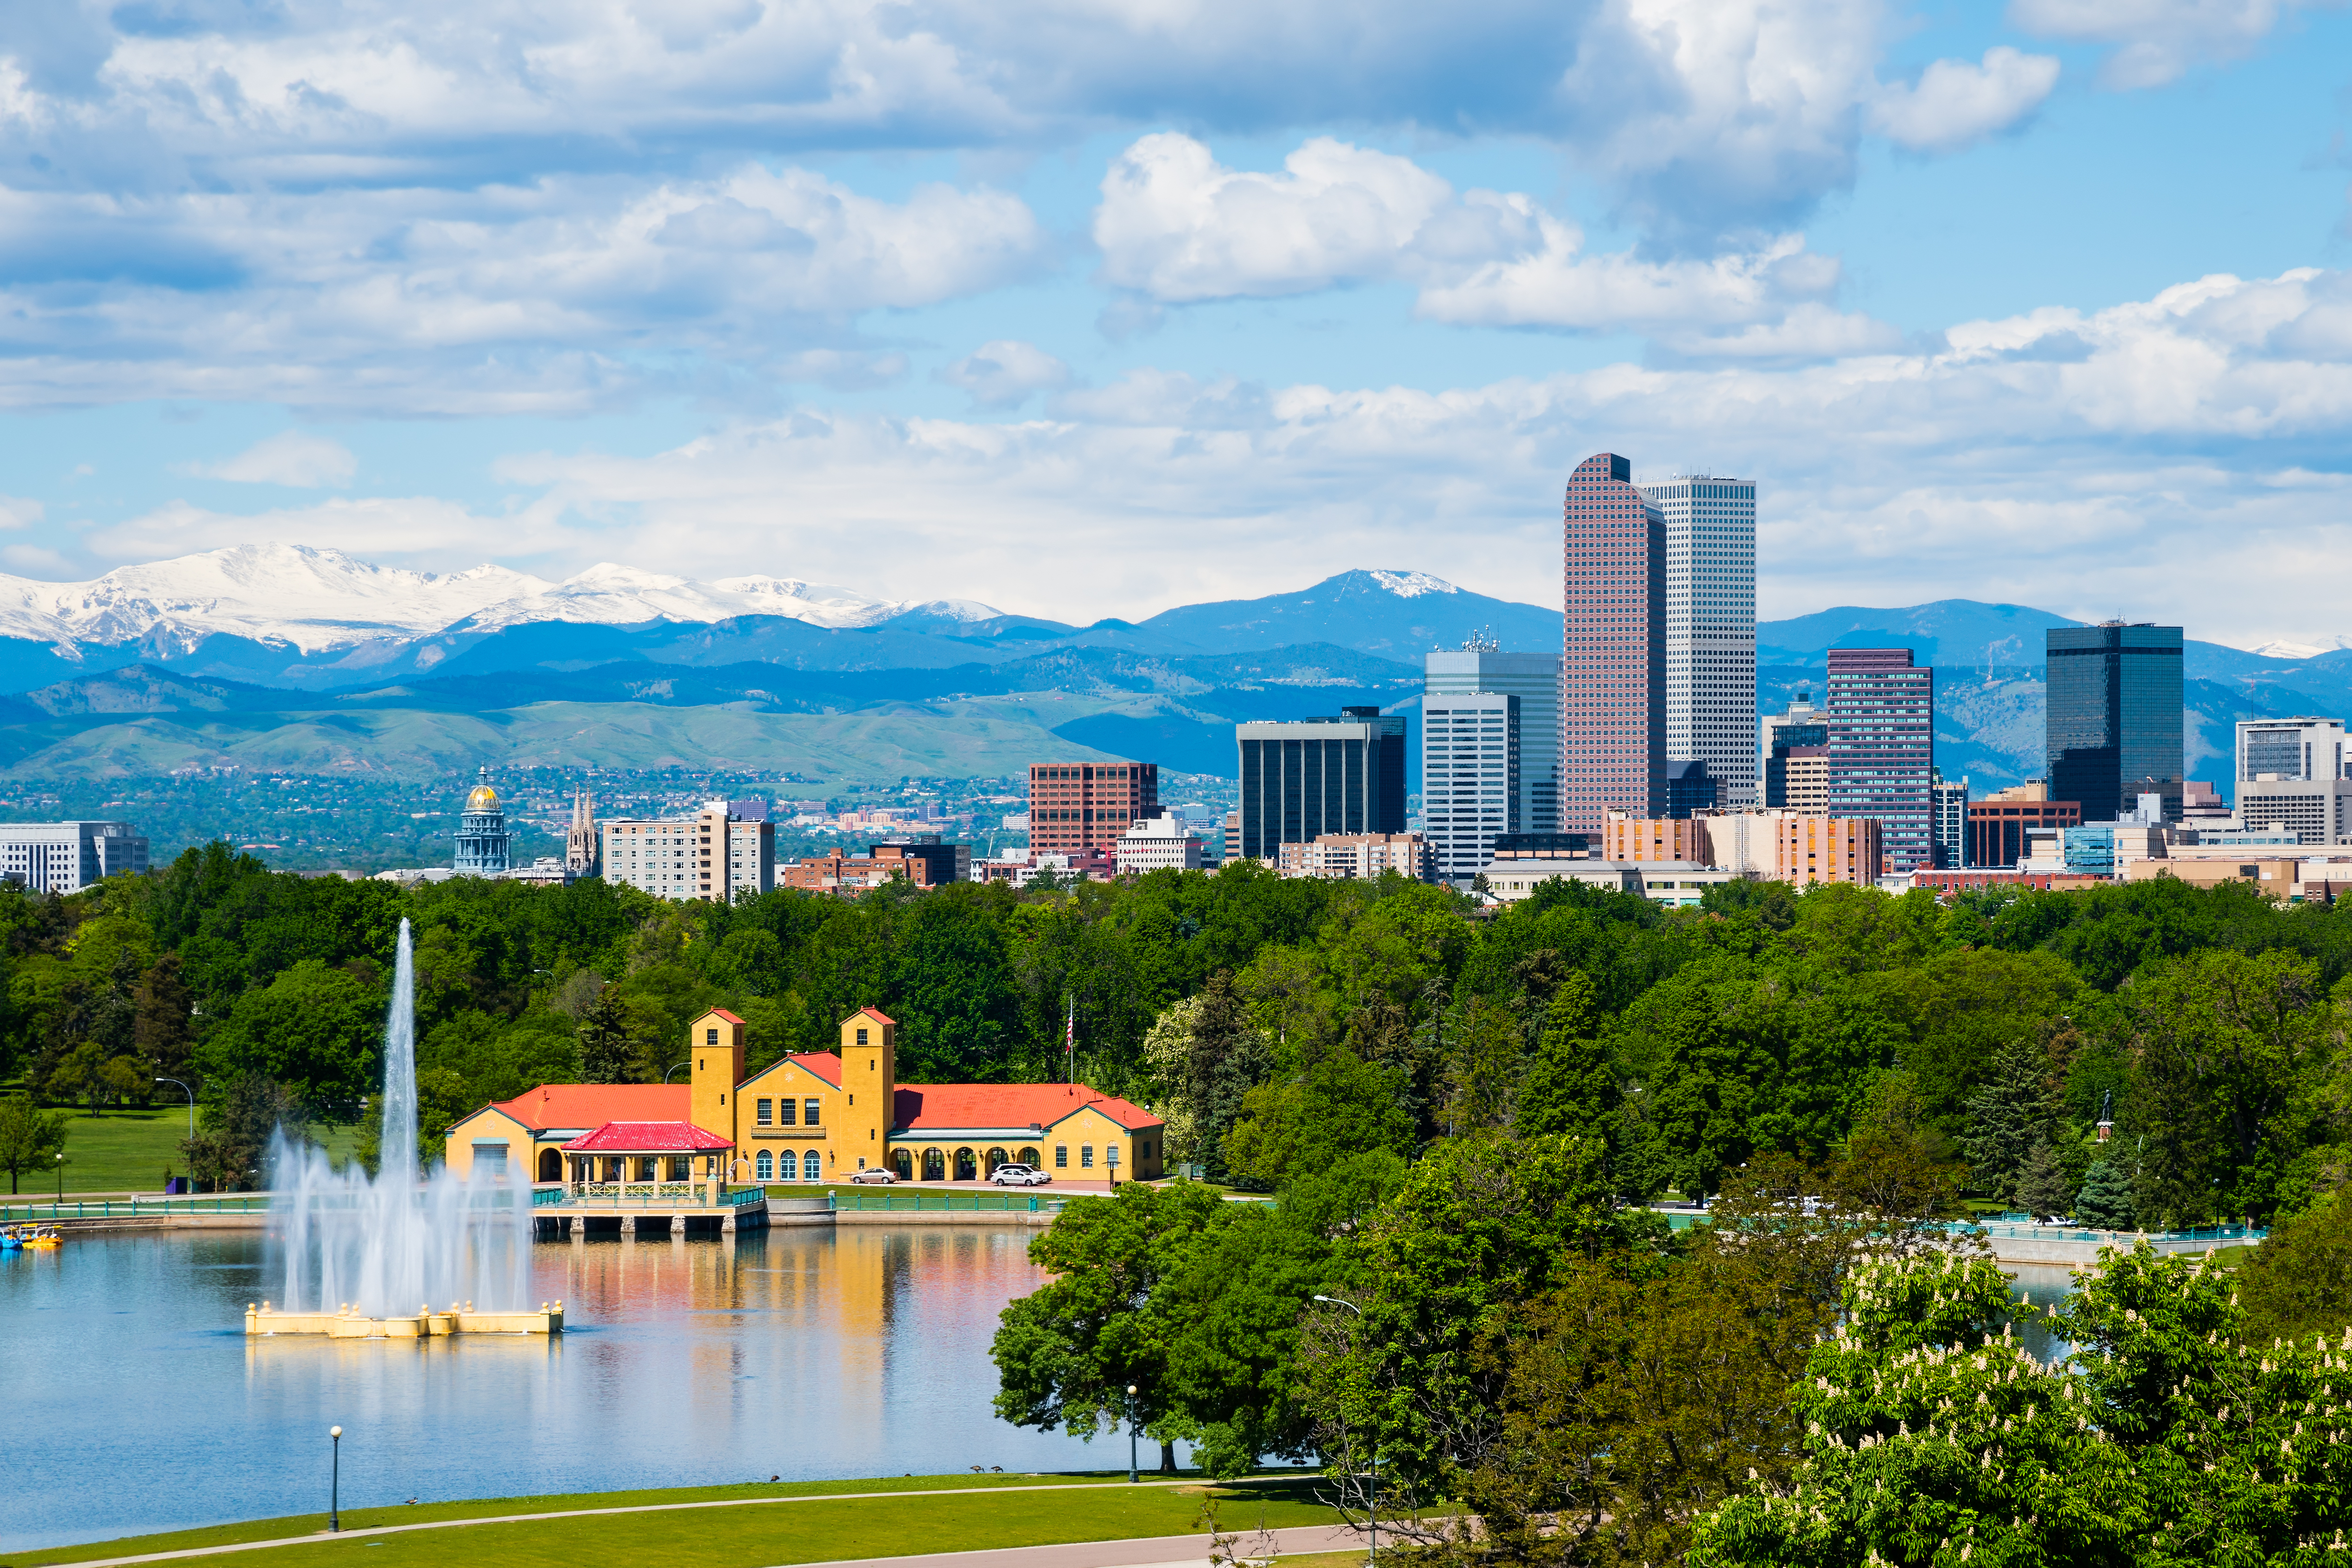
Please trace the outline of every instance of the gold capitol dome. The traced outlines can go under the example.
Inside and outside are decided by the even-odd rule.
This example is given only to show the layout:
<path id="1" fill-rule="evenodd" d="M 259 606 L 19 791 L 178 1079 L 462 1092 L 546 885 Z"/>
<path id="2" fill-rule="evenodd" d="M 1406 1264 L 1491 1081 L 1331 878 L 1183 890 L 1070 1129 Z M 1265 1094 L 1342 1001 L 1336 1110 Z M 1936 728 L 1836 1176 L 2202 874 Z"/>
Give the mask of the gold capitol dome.
<path id="1" fill-rule="evenodd" d="M 495 790 L 486 784 L 476 786 L 467 797 L 465 810 L 468 812 L 498 811 L 500 806 L 499 798 Z"/>

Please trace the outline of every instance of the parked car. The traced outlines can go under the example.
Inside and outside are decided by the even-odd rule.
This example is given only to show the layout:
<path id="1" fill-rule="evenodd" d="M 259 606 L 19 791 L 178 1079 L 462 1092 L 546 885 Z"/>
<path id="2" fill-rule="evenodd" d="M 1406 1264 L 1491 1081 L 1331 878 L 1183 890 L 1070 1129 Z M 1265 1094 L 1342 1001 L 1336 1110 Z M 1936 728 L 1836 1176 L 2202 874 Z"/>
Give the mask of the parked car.
<path id="1" fill-rule="evenodd" d="M 867 1167 L 855 1172 L 849 1179 L 853 1184 L 892 1184 L 898 1179 L 892 1171 L 884 1167 Z"/>
<path id="2" fill-rule="evenodd" d="M 1047 1184 L 1051 1180 L 1049 1173 L 1024 1164 L 1009 1163 L 998 1166 L 990 1179 L 996 1184 L 1013 1186 L 1024 1186 Z"/>

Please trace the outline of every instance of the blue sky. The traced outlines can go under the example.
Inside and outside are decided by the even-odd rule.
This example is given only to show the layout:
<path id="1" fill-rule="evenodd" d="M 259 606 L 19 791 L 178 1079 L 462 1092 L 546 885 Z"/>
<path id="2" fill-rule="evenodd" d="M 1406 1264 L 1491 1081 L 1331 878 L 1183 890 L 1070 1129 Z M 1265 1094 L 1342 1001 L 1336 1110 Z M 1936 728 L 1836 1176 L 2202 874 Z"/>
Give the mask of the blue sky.
<path id="1" fill-rule="evenodd" d="M 1606 447 L 1652 473 L 1694 464 L 1759 481 L 1761 613 L 1967 596 L 2170 622 L 2239 646 L 2352 636 L 2345 440 L 2352 423 L 2352 279 L 2347 279 L 2352 14 L 2279 0 L 2013 0 L 2005 7 L 1845 0 L 1507 0 L 1470 10 L 1359 0 L 17 0 L 0 53 L 0 569 L 52 580 L 249 541 L 289 541 L 434 571 L 494 561 L 558 578 L 604 560 L 704 579 L 764 574 L 1080 619 L 1293 588 L 1353 565 L 1417 569 L 1514 599 L 1554 597 L 1559 489 L 1576 459 Z"/>

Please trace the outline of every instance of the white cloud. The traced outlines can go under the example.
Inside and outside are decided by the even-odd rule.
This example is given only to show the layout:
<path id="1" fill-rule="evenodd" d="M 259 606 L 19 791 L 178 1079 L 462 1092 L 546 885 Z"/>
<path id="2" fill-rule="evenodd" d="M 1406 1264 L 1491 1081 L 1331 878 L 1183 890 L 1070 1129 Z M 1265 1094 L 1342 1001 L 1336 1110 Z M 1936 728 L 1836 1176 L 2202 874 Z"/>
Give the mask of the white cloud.
<path id="1" fill-rule="evenodd" d="M 1581 230 L 1545 211 L 1526 195 L 1455 189 L 1407 159 L 1326 138 L 1312 139 L 1286 157 L 1281 173 L 1239 172 L 1218 163 L 1208 147 L 1189 136 L 1166 132 L 1141 138 L 1110 164 L 1094 226 L 1105 280 L 1168 303 L 1291 294 L 1362 280 L 1404 280 L 1418 285 L 1417 315 L 1454 324 L 1646 331 L 1681 353 L 1704 353 L 1718 340 L 1750 356 L 1769 341 L 1783 354 L 1853 352 L 1864 342 L 1892 347 L 1892 329 L 1825 310 L 1840 279 L 1836 260 L 1806 252 L 1801 236 L 1776 236 L 1758 248 L 1704 258 L 1646 260 L 1630 253 L 1585 255 Z M 1793 310 L 1805 311 L 1802 329 L 1790 326 Z M 1843 326 L 1825 335 L 1824 314 Z"/>
<path id="2" fill-rule="evenodd" d="M 2231 61 L 2251 53 L 2296 5 L 2298 0 L 2011 0 L 2009 14 L 2012 25 L 2039 37 L 2116 46 L 2101 68 L 2102 80 L 2110 87 L 2127 89 L 2158 86 L 2175 79 L 2195 65 Z"/>
<path id="3" fill-rule="evenodd" d="M 1873 127 L 1904 147 L 1918 152 L 1948 153 L 2016 126 L 2035 111 L 2055 88 L 2061 63 L 2053 57 L 2029 55 L 2003 45 L 1988 50 L 1979 64 L 1946 59 L 1929 65 L 1915 86 L 1890 85 L 1883 89 L 1872 110 Z"/>
<path id="4" fill-rule="evenodd" d="M 46 510 L 44 504 L 37 500 L 15 497 L 0 494 L 0 530 L 16 530 L 28 527 L 42 521 Z"/>
<path id="5" fill-rule="evenodd" d="M 1156 372 L 1055 397 L 1051 418 L 998 425 L 797 413 L 789 420 L 738 426 L 655 458 L 541 456 L 508 459 L 499 477 L 530 492 L 541 533 L 585 559 L 655 560 L 721 548 L 764 569 L 860 585 L 892 597 L 974 596 L 1029 614 L 1139 616 L 1172 603 L 1252 595 L 1374 562 L 1427 570 L 1487 594 L 1544 601 L 1556 564 L 1558 489 L 1576 460 L 1606 447 L 1655 468 L 1696 458 L 1762 483 L 1767 614 L 1957 595 L 2185 622 L 2195 636 L 2248 643 L 2276 635 L 2278 581 L 2336 581 L 2352 570 L 2352 525 L 2314 498 L 2347 492 L 2340 458 L 2352 425 L 2352 274 L 2300 270 L 2272 279 L 2209 278 L 2099 311 L 2054 310 L 1952 327 L 1942 342 L 1801 363 L 1607 369 L 1445 391 L 1303 384 L 1266 390 Z M 999 541 L 1015 532 L 1060 566 L 1048 582 L 1009 565 Z"/>
<path id="6" fill-rule="evenodd" d="M 1016 406 L 1038 392 L 1064 386 L 1070 379 L 1069 368 L 1058 358 L 1025 342 L 1001 339 L 983 345 L 973 353 L 942 367 L 936 374 L 940 382 L 966 390 L 977 406 L 1000 409 Z"/>
<path id="7" fill-rule="evenodd" d="M 314 488 L 348 483 L 357 472 L 357 459 L 348 448 L 332 439 L 291 429 L 266 438 L 235 457 L 209 466 L 192 466 L 188 471 L 198 475 L 239 482 L 262 483 L 298 488 Z"/>
<path id="8" fill-rule="evenodd" d="M 210 192 L 134 201 L 100 195 L 0 190 L 0 268 L 38 276 L 42 254 L 69 248 L 129 278 L 98 291 L 78 282 L 0 285 L 16 353 L 0 365 L 0 405 L 137 396 L 211 396 L 446 414 L 562 411 L 594 405 L 659 377 L 635 356 L 720 362 L 768 380 L 868 385 L 904 374 L 905 362 L 859 341 L 853 322 L 861 312 L 922 306 L 989 289 L 1028 275 L 1045 254 L 1045 237 L 1025 204 L 1003 192 L 921 184 L 897 203 L 869 197 L 808 170 L 750 164 L 703 181 L 559 178 L 471 192 L 354 189 L 289 196 Z"/>

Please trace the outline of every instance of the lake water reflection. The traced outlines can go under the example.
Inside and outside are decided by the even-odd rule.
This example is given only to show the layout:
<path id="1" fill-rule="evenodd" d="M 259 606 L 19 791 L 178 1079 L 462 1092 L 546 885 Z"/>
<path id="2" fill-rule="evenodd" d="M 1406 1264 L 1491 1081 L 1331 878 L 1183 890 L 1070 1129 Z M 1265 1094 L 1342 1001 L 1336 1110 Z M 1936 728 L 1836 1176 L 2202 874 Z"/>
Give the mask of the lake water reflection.
<path id="1" fill-rule="evenodd" d="M 985 1226 L 843 1227 L 837 1232 L 776 1230 L 739 1242 L 544 1244 L 534 1249 L 534 1296 L 565 1300 L 572 1328 L 559 1339 L 462 1339 L 419 1343 L 245 1339 L 245 1304 L 273 1295 L 260 1235 L 160 1235 L 79 1239 L 52 1253 L 0 1253 L 0 1374 L 9 1394 L 9 1500 L 0 1541 L 18 1549 L 324 1508 L 327 1426 L 342 1425 L 342 1501 L 347 1505 L 616 1488 L 952 1471 L 980 1464 L 1023 1471 L 1124 1465 L 1126 1446 L 1013 1428 L 990 1414 L 996 1377 L 987 1352 L 1000 1310 L 1045 1278 L 1025 1258 L 1028 1230 Z"/>

